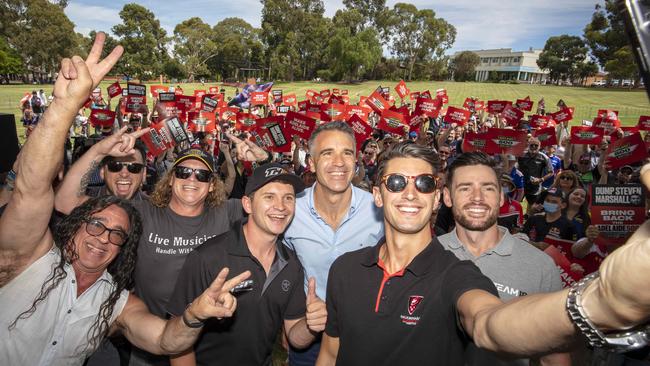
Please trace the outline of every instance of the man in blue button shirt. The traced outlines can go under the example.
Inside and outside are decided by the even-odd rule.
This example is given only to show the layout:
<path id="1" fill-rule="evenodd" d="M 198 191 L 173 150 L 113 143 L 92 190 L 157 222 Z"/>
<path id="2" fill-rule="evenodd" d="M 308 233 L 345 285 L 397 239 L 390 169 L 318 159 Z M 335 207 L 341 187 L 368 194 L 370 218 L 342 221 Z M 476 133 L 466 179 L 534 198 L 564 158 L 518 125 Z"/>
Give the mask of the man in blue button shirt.
<path id="1" fill-rule="evenodd" d="M 344 253 L 375 245 L 383 236 L 383 212 L 375 206 L 371 194 L 351 185 L 351 180 L 355 174 L 356 148 L 354 132 L 350 126 L 344 122 L 332 122 L 319 126 L 309 139 L 310 165 L 316 173 L 316 181 L 313 186 L 306 189 L 296 200 L 295 216 L 285 234 L 284 241 L 297 255 L 304 268 L 306 278 L 315 277 L 318 297 L 324 300 L 329 269 L 334 260 Z M 289 362 L 291 366 L 314 365 L 320 349 L 320 340 L 305 350 L 289 350 Z"/>

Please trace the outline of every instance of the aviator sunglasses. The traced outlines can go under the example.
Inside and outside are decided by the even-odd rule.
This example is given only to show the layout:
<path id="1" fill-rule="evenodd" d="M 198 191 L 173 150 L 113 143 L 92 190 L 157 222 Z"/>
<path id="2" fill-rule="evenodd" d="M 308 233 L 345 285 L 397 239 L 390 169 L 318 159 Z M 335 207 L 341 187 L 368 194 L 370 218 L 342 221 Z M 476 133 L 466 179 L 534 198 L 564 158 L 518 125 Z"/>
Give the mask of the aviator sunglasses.
<path id="1" fill-rule="evenodd" d="M 175 166 L 174 171 L 175 177 L 181 179 L 188 179 L 194 172 L 195 178 L 196 176 L 197 181 L 205 183 L 209 182 L 213 173 L 208 170 L 204 169 L 194 169 L 189 167 L 181 166 Z"/>
<path id="2" fill-rule="evenodd" d="M 128 162 L 110 161 L 107 165 L 108 170 L 113 173 L 120 172 L 125 165 L 128 171 L 133 174 L 140 173 L 144 167 L 144 165 L 139 163 Z"/>
<path id="3" fill-rule="evenodd" d="M 431 174 L 423 174 L 415 176 L 408 176 L 396 173 L 388 174 L 383 176 L 381 181 L 390 192 L 395 193 L 402 192 L 406 187 L 409 180 L 413 179 L 415 183 L 415 186 L 418 192 L 426 194 L 434 192 L 438 185 L 438 178 Z"/>

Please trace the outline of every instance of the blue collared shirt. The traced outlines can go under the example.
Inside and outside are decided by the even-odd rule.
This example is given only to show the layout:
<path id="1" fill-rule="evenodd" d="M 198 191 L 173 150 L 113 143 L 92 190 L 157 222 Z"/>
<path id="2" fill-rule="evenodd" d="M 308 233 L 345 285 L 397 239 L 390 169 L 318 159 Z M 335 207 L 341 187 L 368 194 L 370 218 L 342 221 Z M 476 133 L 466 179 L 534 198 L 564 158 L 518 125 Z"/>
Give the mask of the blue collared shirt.
<path id="1" fill-rule="evenodd" d="M 316 292 L 321 299 L 325 300 L 327 281 L 330 267 L 336 258 L 344 253 L 375 245 L 384 236 L 383 211 L 375 206 L 372 194 L 352 186 L 351 206 L 335 232 L 316 211 L 314 204 L 314 188 L 318 182 L 311 187 L 306 188 L 297 198 L 294 218 L 284 235 L 284 243 L 296 253 L 305 270 L 305 289 L 309 278 L 313 276 L 316 280 Z"/>

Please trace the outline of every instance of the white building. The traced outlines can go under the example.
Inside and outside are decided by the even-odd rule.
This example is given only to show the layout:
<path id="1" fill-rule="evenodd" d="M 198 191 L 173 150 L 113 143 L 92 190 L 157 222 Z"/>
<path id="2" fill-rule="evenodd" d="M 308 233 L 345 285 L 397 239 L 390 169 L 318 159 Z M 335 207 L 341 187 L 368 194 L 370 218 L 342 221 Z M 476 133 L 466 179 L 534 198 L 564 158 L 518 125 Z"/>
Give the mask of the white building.
<path id="1" fill-rule="evenodd" d="M 533 50 L 532 48 L 526 51 L 513 52 L 511 48 L 496 49 L 471 51 L 479 55 L 481 62 L 475 69 L 475 81 L 484 81 L 488 79 L 490 72 L 496 72 L 500 80 L 518 80 L 522 82 L 533 83 L 545 83 L 549 75 L 549 71 L 540 69 L 536 62 L 541 54 L 542 50 Z"/>

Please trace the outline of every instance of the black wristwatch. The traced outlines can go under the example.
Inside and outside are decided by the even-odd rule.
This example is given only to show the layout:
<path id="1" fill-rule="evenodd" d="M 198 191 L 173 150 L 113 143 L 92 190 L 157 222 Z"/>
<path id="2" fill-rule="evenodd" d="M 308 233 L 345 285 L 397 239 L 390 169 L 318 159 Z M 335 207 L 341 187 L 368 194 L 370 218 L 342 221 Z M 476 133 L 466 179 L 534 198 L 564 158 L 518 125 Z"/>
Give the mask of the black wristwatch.
<path id="1" fill-rule="evenodd" d="M 183 312 L 182 317 L 183 322 L 187 327 L 195 329 L 200 328 L 204 326 L 205 320 L 199 319 L 197 318 L 195 321 L 191 322 L 187 319 L 186 314 L 189 308 L 192 304 L 193 303 L 189 303 Z"/>

